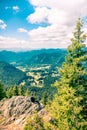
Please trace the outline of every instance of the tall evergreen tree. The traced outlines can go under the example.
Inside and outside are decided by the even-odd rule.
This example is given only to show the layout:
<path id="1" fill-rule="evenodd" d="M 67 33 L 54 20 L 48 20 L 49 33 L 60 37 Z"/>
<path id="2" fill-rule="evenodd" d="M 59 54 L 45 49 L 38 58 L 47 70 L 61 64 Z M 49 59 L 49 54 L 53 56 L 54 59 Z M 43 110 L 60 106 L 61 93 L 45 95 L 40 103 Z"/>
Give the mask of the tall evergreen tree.
<path id="1" fill-rule="evenodd" d="M 87 63 L 87 54 L 84 42 L 85 42 L 86 36 L 82 30 L 81 32 L 82 26 L 82 22 L 80 18 L 79 18 L 77 22 L 75 30 L 73 34 L 73 38 L 71 40 L 72 44 L 67 48 L 68 53 L 63 64 L 61 70 L 60 68 L 60 73 L 61 77 L 59 81 L 60 82 L 56 82 L 55 85 L 58 89 L 58 95 L 56 95 L 55 99 L 52 105 L 53 108 L 54 105 L 54 109 L 52 108 L 54 111 L 55 114 L 54 114 L 56 118 L 55 123 L 58 127 L 61 130 L 66 130 L 64 129 L 71 130 L 76 130 L 83 129 L 87 128 L 83 123 L 85 119 L 87 116 L 87 111 L 86 107 L 87 103 L 87 95 L 86 97 L 87 89 L 87 71 L 86 67 Z"/>

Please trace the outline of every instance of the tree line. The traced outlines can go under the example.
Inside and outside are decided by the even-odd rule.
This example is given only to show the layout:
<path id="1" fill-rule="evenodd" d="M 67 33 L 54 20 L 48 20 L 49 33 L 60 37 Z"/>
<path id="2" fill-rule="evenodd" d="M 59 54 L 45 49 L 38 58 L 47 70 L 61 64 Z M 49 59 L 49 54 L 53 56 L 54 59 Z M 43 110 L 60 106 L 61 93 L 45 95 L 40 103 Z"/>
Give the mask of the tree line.
<path id="1" fill-rule="evenodd" d="M 9 87 L 5 89 L 3 84 L 2 83 L 1 81 L 0 83 L 0 100 L 4 98 L 11 98 L 13 96 L 20 96 L 18 95 L 29 96 L 30 94 L 30 92 L 28 88 L 24 89 L 22 85 L 18 86 L 15 84 L 14 86 L 10 87 Z"/>

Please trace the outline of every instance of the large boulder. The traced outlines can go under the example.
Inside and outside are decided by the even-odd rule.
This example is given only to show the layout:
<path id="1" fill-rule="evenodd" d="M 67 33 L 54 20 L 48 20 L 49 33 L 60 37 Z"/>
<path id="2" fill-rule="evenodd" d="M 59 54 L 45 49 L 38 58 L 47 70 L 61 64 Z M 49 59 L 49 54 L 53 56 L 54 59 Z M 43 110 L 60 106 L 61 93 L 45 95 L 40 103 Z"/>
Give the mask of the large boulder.
<path id="1" fill-rule="evenodd" d="M 31 103 L 28 97 L 22 96 L 13 96 L 10 100 L 6 101 L 8 102 L 6 103 L 4 109 L 5 107 L 4 113 L 4 117 L 8 117 L 6 118 L 11 117 L 18 117 L 23 114 L 31 114 L 35 111 L 38 110 L 36 111 L 40 110 L 40 106 L 36 103 Z"/>

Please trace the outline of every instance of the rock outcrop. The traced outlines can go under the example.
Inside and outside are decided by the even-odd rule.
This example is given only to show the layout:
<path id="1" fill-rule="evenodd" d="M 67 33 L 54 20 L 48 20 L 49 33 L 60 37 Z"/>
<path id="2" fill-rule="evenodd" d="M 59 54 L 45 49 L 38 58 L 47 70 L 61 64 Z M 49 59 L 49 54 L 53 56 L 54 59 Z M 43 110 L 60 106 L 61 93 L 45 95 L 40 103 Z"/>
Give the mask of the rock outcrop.
<path id="1" fill-rule="evenodd" d="M 14 96 L 10 99 L 5 99 L 1 101 L 0 102 L 0 130 L 23 130 L 24 124 L 25 126 L 26 119 L 36 111 L 41 115 L 41 114 L 46 113 L 47 113 L 45 109 L 44 109 L 42 105 L 39 106 L 37 103 L 31 103 L 28 97 L 22 96 Z"/>

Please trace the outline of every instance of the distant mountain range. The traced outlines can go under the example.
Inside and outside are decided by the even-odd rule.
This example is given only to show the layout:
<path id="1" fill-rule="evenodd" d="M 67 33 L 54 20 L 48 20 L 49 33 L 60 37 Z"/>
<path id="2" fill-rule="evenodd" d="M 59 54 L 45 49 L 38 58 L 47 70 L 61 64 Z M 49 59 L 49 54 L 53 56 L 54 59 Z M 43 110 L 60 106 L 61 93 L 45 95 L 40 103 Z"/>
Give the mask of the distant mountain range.
<path id="1" fill-rule="evenodd" d="M 54 63 L 59 64 L 61 64 L 64 60 L 64 58 L 67 53 L 67 51 L 63 49 L 43 49 L 39 50 L 35 50 L 24 52 L 18 52 L 2 51 L 0 53 L 0 61 L 3 61 L 14 64 L 15 65 L 23 65 L 21 66 L 30 65 L 30 66 L 33 65 L 41 64 L 39 65 L 44 64 L 56 64 Z"/>

